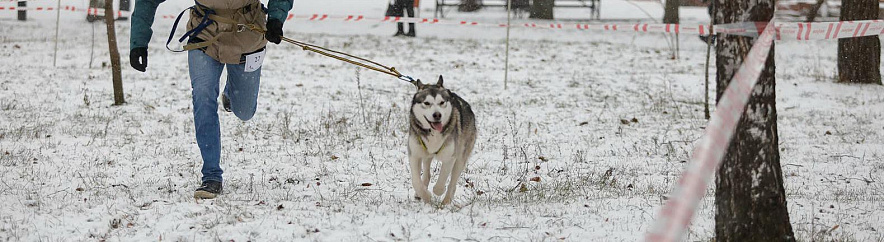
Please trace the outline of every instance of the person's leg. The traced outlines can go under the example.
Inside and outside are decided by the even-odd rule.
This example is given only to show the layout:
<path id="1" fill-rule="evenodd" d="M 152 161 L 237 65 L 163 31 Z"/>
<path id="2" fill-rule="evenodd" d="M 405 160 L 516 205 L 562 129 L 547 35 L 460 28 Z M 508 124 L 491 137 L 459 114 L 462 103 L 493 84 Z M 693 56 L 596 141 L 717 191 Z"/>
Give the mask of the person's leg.
<path id="1" fill-rule="evenodd" d="M 408 16 L 409 17 L 413 18 L 415 15 L 414 5 L 412 0 L 409 0 L 404 8 L 407 12 Z M 414 37 L 416 36 L 415 23 L 409 23 L 409 32 L 405 35 L 410 37 Z"/>
<path id="2" fill-rule="evenodd" d="M 261 67 L 252 72 L 244 72 L 245 64 L 227 64 L 227 83 L 225 87 L 225 92 L 230 101 L 232 112 L 240 119 L 244 121 L 250 120 L 254 115 L 256 111 L 260 82 Z"/>
<path id="3" fill-rule="evenodd" d="M 402 23 L 397 23 L 397 31 L 395 35 L 393 36 L 396 36 L 405 35 L 404 28 L 404 24 Z"/>
<path id="4" fill-rule="evenodd" d="M 398 0 L 394 3 L 394 7 L 393 12 L 396 16 L 400 17 L 404 17 L 405 9 L 405 7 L 403 3 L 403 0 Z M 401 23 L 397 23 L 397 33 L 393 36 L 401 36 L 406 34 L 404 30 L 404 24 L 400 22 Z"/>
<path id="5" fill-rule="evenodd" d="M 202 173 L 202 182 L 213 181 L 222 182 L 222 170 L 220 166 L 221 141 L 220 138 L 220 126 L 217 112 L 218 108 L 217 100 L 219 92 L 219 86 L 220 76 L 223 69 L 224 65 L 199 50 L 190 50 L 188 54 L 189 71 L 192 85 L 192 94 L 194 121 L 197 142 L 199 146 L 203 160 Z"/>

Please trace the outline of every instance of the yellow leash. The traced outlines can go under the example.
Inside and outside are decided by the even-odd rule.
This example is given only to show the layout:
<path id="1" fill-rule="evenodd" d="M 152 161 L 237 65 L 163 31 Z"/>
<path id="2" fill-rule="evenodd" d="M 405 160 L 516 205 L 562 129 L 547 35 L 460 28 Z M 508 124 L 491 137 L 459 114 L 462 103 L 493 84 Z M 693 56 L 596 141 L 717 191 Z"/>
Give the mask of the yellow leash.
<path id="1" fill-rule="evenodd" d="M 351 55 L 343 52 L 332 50 L 311 44 L 293 40 L 283 36 L 280 36 L 282 40 L 300 47 L 304 50 L 313 52 L 358 66 L 393 76 L 399 79 L 413 84 L 415 81 L 412 77 L 404 75 L 399 72 L 393 67 L 389 67 L 379 63 L 360 57 Z M 238 24 L 242 28 L 248 28 L 249 30 L 264 34 L 266 30 L 253 24 Z"/>

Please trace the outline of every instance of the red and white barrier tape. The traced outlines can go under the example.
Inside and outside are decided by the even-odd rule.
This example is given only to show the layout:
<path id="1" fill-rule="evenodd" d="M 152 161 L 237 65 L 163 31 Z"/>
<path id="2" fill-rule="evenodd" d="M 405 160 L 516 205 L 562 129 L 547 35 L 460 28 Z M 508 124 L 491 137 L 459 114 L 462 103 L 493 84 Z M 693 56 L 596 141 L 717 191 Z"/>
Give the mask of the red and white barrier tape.
<path id="1" fill-rule="evenodd" d="M 884 34 L 884 20 L 867 20 L 861 21 L 824 22 L 810 23 L 795 22 L 789 23 L 779 23 L 775 26 L 777 31 L 777 40 L 809 40 L 847 38 L 878 35 Z M 681 33 L 705 35 L 709 34 L 709 25 L 701 24 L 650 24 L 646 23 L 630 24 L 600 24 L 578 23 L 562 23 L 548 22 L 546 23 L 529 23 L 515 24 L 510 27 L 553 29 L 565 29 L 634 32 L 659 33 Z M 409 23 L 416 23 L 436 25 L 456 25 L 494 27 L 508 27 L 503 23 L 486 23 L 471 21 L 450 20 L 427 18 L 387 17 L 379 18 L 367 17 L 363 15 L 337 15 L 319 14 L 301 15 L 289 14 L 287 20 L 300 19 L 310 21 L 332 21 L 355 22 L 363 21 Z M 753 23 L 724 24 L 715 26 L 715 33 L 757 36 L 768 23 Z M 174 18 L 174 16 L 163 16 L 167 18 Z"/>
<path id="2" fill-rule="evenodd" d="M 648 24 L 644 23 L 634 24 L 599 24 L 577 23 L 558 23 L 554 22 L 540 23 L 527 23 L 515 24 L 510 27 L 524 28 L 561 29 L 592 30 L 635 32 L 683 33 L 692 33 L 704 35 L 708 34 L 708 25 L 699 24 L 691 25 L 665 24 Z M 299 15 L 289 14 L 286 20 L 299 19 L 310 21 L 332 21 L 355 22 L 363 21 L 405 23 L 415 23 L 435 25 L 451 25 L 472 26 L 495 27 L 507 27 L 506 23 L 485 23 L 473 21 L 451 20 L 431 18 L 385 17 L 369 17 L 362 15 L 339 15 L 317 14 Z M 163 18 L 174 18 L 164 14 Z"/>
<path id="3" fill-rule="evenodd" d="M 777 24 L 777 39 L 792 40 L 820 40 L 833 39 L 850 38 L 868 36 L 872 36 L 884 34 L 884 20 L 868 20 L 864 21 L 821 22 L 815 23 L 801 23 Z"/>
<path id="4" fill-rule="evenodd" d="M 877 19 L 875 20 L 849 21 L 831 22 L 806 22 L 784 23 L 777 23 L 775 27 L 777 31 L 776 40 L 797 40 L 801 41 L 810 40 L 820 40 L 850 38 L 880 35 L 884 34 L 884 20 Z M 762 29 L 768 23 L 736 23 L 732 24 L 715 25 L 716 33 L 731 34 L 756 37 L 759 33 L 758 29 Z"/>
<path id="5" fill-rule="evenodd" d="M 688 227 L 699 202 L 704 196 L 708 185 L 722 162 L 723 157 L 734 133 L 737 123 L 740 119 L 756 83 L 763 69 L 776 35 L 775 23 L 770 22 L 759 37 L 725 91 L 705 130 L 705 133 L 699 144 L 695 147 L 691 161 L 679 180 L 673 192 L 662 208 L 654 225 L 647 235 L 646 241 L 660 242 L 679 241 Z"/>
<path id="6" fill-rule="evenodd" d="M 105 9 L 103 8 L 88 8 L 86 12 L 90 15 L 104 15 L 105 13 Z M 118 18 L 124 16 L 124 12 L 125 12 L 127 16 L 129 12 L 123 11 L 118 10 L 116 14 Z"/>
<path id="7" fill-rule="evenodd" d="M 104 8 L 80 8 L 73 6 L 64 6 L 59 9 L 63 11 L 78 12 L 85 12 L 90 15 L 104 15 Z M 0 6 L 0 10 L 15 10 L 38 11 L 54 11 L 57 9 L 54 7 L 17 7 L 13 6 L 7 7 Z M 126 11 L 122 11 L 118 10 L 116 13 L 117 17 L 128 16 L 130 12 Z"/>
<path id="8" fill-rule="evenodd" d="M 6 7 L 0 6 L 0 10 L 17 10 L 36 11 L 53 11 L 56 9 L 53 7 L 18 7 L 14 6 Z"/>

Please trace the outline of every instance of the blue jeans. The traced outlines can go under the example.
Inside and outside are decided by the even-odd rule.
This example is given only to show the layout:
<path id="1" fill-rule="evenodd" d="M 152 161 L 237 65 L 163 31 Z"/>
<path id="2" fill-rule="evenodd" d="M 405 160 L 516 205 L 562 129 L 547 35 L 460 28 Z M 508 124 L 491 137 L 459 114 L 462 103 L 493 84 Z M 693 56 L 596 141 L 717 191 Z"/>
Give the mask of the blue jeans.
<path id="1" fill-rule="evenodd" d="M 220 126 L 218 112 L 218 101 L 220 78 L 223 68 L 227 66 L 227 83 L 223 93 L 229 98 L 233 113 L 240 119 L 244 121 L 251 119 L 256 110 L 260 79 L 260 68 L 253 72 L 244 72 L 245 64 L 223 64 L 212 58 L 200 50 L 189 50 L 188 56 L 189 71 L 192 85 L 193 109 L 196 138 L 201 152 L 203 163 L 201 171 L 203 176 L 202 181 L 214 181 L 223 182 L 222 175 L 223 171 L 220 166 L 221 146 Z"/>

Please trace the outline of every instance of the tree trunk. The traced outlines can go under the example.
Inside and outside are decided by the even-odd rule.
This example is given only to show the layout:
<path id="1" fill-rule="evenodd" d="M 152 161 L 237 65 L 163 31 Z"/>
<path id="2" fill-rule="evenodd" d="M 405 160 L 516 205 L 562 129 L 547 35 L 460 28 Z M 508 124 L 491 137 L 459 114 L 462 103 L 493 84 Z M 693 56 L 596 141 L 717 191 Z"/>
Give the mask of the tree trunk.
<path id="1" fill-rule="evenodd" d="M 481 9 L 482 5 L 480 4 L 480 0 L 461 0 L 461 3 L 458 8 L 458 11 L 465 12 L 472 12 Z"/>
<path id="2" fill-rule="evenodd" d="M 554 19 L 553 9 L 555 4 L 555 0 L 534 0 L 529 17 L 535 19 Z"/>
<path id="3" fill-rule="evenodd" d="M 863 37 L 843 39 L 839 39 L 838 50 L 838 60 L 839 82 L 850 83 L 859 83 L 882 84 L 882 81 L 880 72 L 881 44 L 878 36 Z M 875 0 L 843 0 L 840 21 L 867 20 L 877 19 L 878 15 L 878 2 Z"/>
<path id="4" fill-rule="evenodd" d="M 679 7 L 680 1 L 678 0 L 666 0 L 665 4 L 663 20 L 663 23 L 670 24 L 678 24 L 679 22 Z"/>
<path id="5" fill-rule="evenodd" d="M 715 218 L 716 242 L 740 241 L 795 241 L 789 219 L 786 202 L 779 156 L 775 88 L 775 74 L 774 49 L 772 45 L 764 68 L 754 89 L 743 115 L 739 121 L 716 178 L 715 203 L 717 212 Z M 731 35 L 722 35 L 718 37 L 716 49 L 717 81 L 717 99 L 721 99 L 723 93 L 756 39 Z M 715 22 L 721 24 L 757 21 L 766 22 L 772 20 L 776 0 L 715 0 L 718 11 L 714 14 Z"/>
<path id="6" fill-rule="evenodd" d="M 123 90 L 121 76 L 120 56 L 117 45 L 115 31 L 114 20 L 113 1 L 111 0 L 107 0 L 104 5 L 105 9 L 105 19 L 107 28 L 109 51 L 110 56 L 113 80 L 114 105 L 121 105 L 125 103 Z"/>

